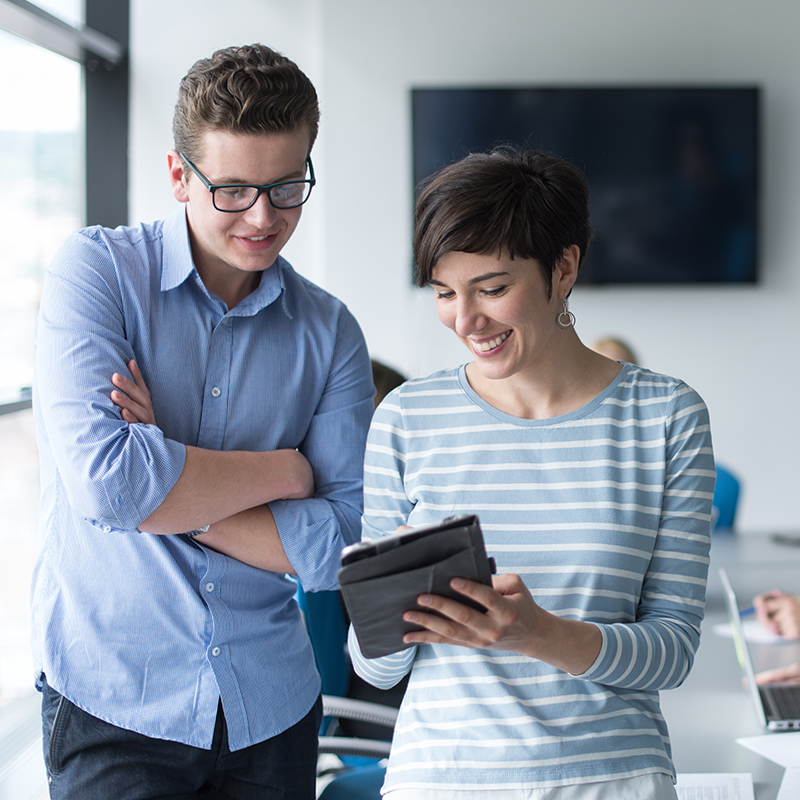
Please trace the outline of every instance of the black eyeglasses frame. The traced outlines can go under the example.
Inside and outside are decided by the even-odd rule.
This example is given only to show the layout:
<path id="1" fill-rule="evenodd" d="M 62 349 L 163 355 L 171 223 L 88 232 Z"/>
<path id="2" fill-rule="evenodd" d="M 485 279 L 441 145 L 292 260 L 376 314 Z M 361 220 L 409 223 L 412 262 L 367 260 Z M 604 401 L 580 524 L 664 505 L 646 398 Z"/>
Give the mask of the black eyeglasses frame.
<path id="1" fill-rule="evenodd" d="M 309 172 L 309 178 L 301 180 L 283 181 L 266 185 L 248 184 L 213 184 L 184 153 L 180 152 L 180 156 L 183 160 L 195 173 L 204 185 L 212 194 L 212 202 L 216 210 L 225 213 L 240 213 L 249 209 L 256 203 L 261 195 L 265 193 L 270 204 L 278 210 L 286 210 L 300 207 L 310 198 L 311 192 L 316 183 L 313 164 L 309 155 L 306 160 Z M 215 194 L 217 189 L 246 188 L 256 189 L 257 193 L 250 204 L 240 209 L 222 209 L 217 206 Z M 299 183 L 309 184 L 308 194 L 301 202 L 290 206 L 276 206 L 269 190 L 279 186 L 290 184 L 301 184 Z"/>

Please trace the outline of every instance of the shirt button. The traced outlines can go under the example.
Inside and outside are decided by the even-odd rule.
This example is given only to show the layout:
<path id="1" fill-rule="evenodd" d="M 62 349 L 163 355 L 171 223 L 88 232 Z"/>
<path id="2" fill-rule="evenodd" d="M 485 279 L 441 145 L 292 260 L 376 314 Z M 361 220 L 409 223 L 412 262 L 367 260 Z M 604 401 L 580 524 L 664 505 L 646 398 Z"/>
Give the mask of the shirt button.
<path id="1" fill-rule="evenodd" d="M 220 396 L 221 392 L 221 390 L 217 387 L 213 387 L 211 391 L 212 396 L 216 398 Z"/>
<path id="2" fill-rule="evenodd" d="M 214 592 L 213 591 L 215 587 L 214 583 L 210 582 L 205 585 L 206 592 L 210 592 Z"/>
<path id="3" fill-rule="evenodd" d="M 211 652 L 212 655 L 216 657 L 220 655 L 221 651 L 219 647 L 214 647 Z"/>

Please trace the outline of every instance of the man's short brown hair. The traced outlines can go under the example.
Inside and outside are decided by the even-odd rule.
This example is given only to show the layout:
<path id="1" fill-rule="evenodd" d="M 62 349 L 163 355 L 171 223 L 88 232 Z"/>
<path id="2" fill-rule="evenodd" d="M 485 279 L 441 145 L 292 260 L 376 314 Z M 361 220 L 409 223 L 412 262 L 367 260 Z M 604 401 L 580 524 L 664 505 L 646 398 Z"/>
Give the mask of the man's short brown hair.
<path id="1" fill-rule="evenodd" d="M 237 134 L 267 134 L 293 132 L 305 129 L 309 135 L 309 152 L 317 136 L 320 115 L 317 94 L 311 82 L 293 61 L 264 45 L 254 44 L 217 50 L 210 58 L 197 61 L 181 81 L 173 119 L 174 148 L 194 161 L 201 158 L 201 139 L 207 131 L 224 131 Z"/>
<path id="2" fill-rule="evenodd" d="M 416 204 L 414 250 L 417 284 L 422 287 L 430 283 L 432 270 L 441 257 L 451 251 L 492 255 L 504 252 L 511 258 L 534 259 L 538 261 L 549 287 L 554 269 L 569 246 L 579 246 L 581 263 L 593 234 L 589 223 L 588 184 L 582 171 L 565 160 L 536 151 L 524 151 L 504 146 L 489 153 L 475 153 L 440 170 L 423 187 Z"/>

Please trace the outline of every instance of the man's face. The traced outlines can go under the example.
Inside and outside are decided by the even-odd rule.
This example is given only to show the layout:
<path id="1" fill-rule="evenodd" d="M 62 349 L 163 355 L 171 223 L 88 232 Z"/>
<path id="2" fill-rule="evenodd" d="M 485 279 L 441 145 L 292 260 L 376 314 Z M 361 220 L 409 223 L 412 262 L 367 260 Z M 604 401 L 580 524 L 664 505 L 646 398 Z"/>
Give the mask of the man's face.
<path id="1" fill-rule="evenodd" d="M 170 175 L 175 198 L 186 203 L 190 238 L 195 265 L 208 288 L 217 292 L 219 287 L 228 291 L 237 285 L 257 285 L 258 274 L 271 266 L 295 230 L 301 215 L 301 208 L 281 210 L 273 208 L 264 192 L 252 208 L 234 213 L 219 212 L 213 205 L 211 193 L 189 167 L 185 167 L 175 151 L 169 153 Z M 204 134 L 201 151 L 194 163 L 212 184 L 249 184 L 266 185 L 283 181 L 305 178 L 309 141 L 308 133 L 304 130 L 291 133 L 244 135 L 212 130 Z"/>

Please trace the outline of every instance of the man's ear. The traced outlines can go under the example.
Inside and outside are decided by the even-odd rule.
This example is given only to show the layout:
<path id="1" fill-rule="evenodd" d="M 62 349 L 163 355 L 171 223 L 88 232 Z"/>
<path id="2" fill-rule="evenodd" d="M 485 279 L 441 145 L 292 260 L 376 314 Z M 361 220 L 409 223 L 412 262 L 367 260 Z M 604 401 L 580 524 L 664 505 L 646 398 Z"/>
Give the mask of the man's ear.
<path id="1" fill-rule="evenodd" d="M 187 177 L 184 170 L 184 163 L 180 156 L 176 150 L 169 150 L 167 156 L 169 177 L 172 190 L 174 196 L 178 202 L 185 203 L 189 200 L 188 190 L 186 185 Z"/>
<path id="2" fill-rule="evenodd" d="M 573 244 L 564 249 L 561 259 L 558 262 L 554 271 L 554 294 L 556 298 L 563 299 L 568 295 L 577 279 L 579 263 L 581 254 L 578 245 Z"/>

